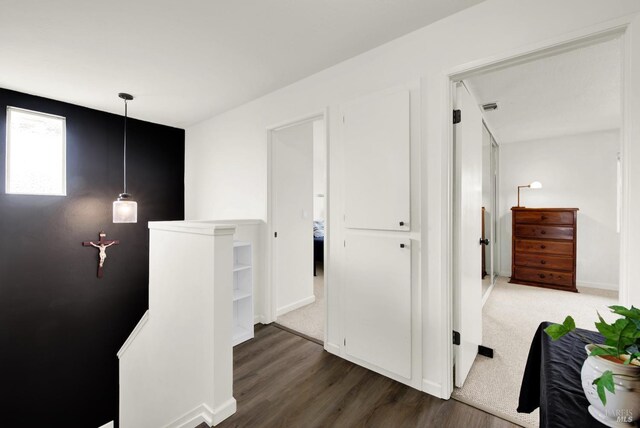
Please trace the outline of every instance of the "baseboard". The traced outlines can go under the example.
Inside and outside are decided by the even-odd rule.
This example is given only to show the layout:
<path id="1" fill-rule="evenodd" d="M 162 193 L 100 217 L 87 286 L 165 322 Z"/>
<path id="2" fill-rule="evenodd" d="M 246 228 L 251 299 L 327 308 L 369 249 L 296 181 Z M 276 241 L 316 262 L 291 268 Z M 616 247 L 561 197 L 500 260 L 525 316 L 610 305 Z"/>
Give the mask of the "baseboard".
<path id="1" fill-rule="evenodd" d="M 202 403 L 165 426 L 164 428 L 194 428 L 203 423 L 207 424 L 207 426 L 215 426 L 236 412 L 236 400 L 232 397 L 213 411 L 207 404 Z"/>
<path id="2" fill-rule="evenodd" d="M 578 287 L 591 288 L 609 290 L 617 291 L 620 289 L 619 288 L 618 284 L 604 283 L 597 282 L 593 282 L 577 280 L 576 282 L 576 286 Z"/>
<path id="3" fill-rule="evenodd" d="M 164 428 L 194 428 L 203 423 L 207 424 L 207 426 L 211 426 L 213 423 L 213 411 L 204 403 L 202 403 L 165 426 Z"/>
<path id="4" fill-rule="evenodd" d="M 218 424 L 226 419 L 235 413 L 237 409 L 237 404 L 235 398 L 232 397 L 224 403 L 217 407 L 213 412 L 213 424 L 214 426 Z"/>
<path id="5" fill-rule="evenodd" d="M 339 356 L 340 354 L 340 347 L 337 345 L 329 343 L 325 343 L 324 345 L 324 349 L 328 352 L 335 355 Z"/>
<path id="6" fill-rule="evenodd" d="M 442 385 L 438 383 L 430 381 L 426 379 L 422 379 L 422 391 L 433 396 L 444 399 L 448 399 L 450 397 L 442 397 Z"/>
<path id="7" fill-rule="evenodd" d="M 257 324 L 267 324 L 267 322 L 265 322 L 265 317 L 262 315 L 255 315 L 254 318 L 254 325 Z"/>
<path id="8" fill-rule="evenodd" d="M 511 273 L 510 271 L 508 272 L 499 272 L 498 275 L 502 277 L 507 277 L 507 278 L 511 277 Z"/>
<path id="9" fill-rule="evenodd" d="M 277 316 L 283 315 L 291 311 L 315 302 L 315 295 L 312 295 L 305 298 L 282 307 L 277 309 Z"/>
<path id="10" fill-rule="evenodd" d="M 114 421 L 111 421 L 105 424 L 98 428 L 114 428 Z"/>
<path id="11" fill-rule="evenodd" d="M 144 326 L 148 322 L 149 316 L 149 309 L 143 315 L 133 330 L 117 353 L 117 358 L 118 356 L 119 360 L 133 342 L 138 334 L 141 332 Z"/>

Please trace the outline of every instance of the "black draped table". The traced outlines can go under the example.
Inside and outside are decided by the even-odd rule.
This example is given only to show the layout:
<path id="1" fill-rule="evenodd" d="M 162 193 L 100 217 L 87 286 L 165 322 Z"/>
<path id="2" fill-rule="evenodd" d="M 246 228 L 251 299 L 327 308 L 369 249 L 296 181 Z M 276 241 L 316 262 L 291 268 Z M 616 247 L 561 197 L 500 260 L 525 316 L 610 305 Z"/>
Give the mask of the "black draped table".
<path id="1" fill-rule="evenodd" d="M 538 327 L 532 342 L 527 361 L 521 387 L 517 411 L 521 413 L 529 413 L 540 407 L 540 427 L 556 428 L 577 427 L 584 428 L 605 426 L 590 415 L 588 411 L 589 402 L 585 396 L 581 384 L 581 369 L 587 355 L 584 348 L 585 344 L 575 334 L 570 334 L 554 342 L 543 330 L 552 323 L 544 322 Z M 599 333 L 578 329 L 580 333 L 595 343 L 603 343 L 603 338 Z"/>

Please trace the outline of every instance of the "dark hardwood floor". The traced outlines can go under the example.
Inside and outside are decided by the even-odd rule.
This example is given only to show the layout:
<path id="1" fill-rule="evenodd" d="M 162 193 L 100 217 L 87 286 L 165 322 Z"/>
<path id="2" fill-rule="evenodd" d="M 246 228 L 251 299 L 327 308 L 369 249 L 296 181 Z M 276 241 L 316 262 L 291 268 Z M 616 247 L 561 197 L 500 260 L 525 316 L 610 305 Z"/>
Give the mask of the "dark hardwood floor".
<path id="1" fill-rule="evenodd" d="M 325 352 L 322 346 L 274 326 L 256 326 L 255 339 L 234 347 L 234 396 L 237 401 L 237 412 L 217 426 L 222 427 L 406 427 L 481 427 L 504 428 L 516 426 L 499 418 L 454 400 L 441 400 L 411 388 Z"/>

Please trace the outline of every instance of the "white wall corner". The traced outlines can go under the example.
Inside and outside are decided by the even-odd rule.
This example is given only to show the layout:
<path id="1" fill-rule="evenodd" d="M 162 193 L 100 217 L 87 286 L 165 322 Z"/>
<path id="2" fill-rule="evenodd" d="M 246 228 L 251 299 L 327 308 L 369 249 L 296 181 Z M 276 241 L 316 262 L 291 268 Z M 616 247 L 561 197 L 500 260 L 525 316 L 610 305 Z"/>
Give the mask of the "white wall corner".
<path id="1" fill-rule="evenodd" d="M 99 427 L 100 428 L 114 428 L 114 421 L 111 421 Z"/>

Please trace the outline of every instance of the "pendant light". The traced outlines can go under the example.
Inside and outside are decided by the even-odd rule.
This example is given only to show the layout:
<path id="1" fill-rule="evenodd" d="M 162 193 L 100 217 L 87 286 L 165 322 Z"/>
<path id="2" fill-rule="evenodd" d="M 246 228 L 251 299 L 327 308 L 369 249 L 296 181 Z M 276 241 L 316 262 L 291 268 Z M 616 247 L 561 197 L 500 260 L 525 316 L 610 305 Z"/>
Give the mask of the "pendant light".
<path id="1" fill-rule="evenodd" d="M 124 124 L 124 145 L 123 156 L 124 184 L 123 193 L 119 194 L 117 200 L 113 202 L 113 223 L 137 223 L 137 204 L 127 192 L 126 171 L 127 139 L 127 101 L 133 100 L 133 96 L 126 93 L 119 93 L 118 97 L 124 100 L 125 109 Z"/>

